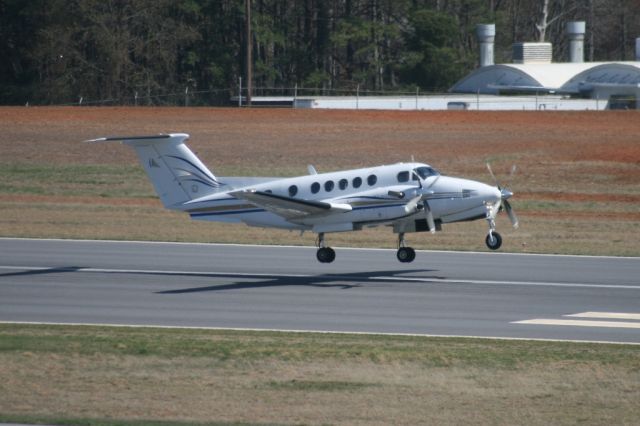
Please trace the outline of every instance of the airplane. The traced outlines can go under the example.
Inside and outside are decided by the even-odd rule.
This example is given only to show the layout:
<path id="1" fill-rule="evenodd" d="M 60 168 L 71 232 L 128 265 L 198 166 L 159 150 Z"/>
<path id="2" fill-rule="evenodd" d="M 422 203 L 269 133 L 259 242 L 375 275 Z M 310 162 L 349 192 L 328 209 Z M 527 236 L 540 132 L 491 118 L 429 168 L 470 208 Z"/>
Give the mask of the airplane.
<path id="1" fill-rule="evenodd" d="M 366 227 L 389 226 L 398 237 L 397 259 L 404 263 L 412 262 L 416 257 L 415 249 L 406 245 L 405 233 L 442 231 L 442 224 L 485 219 L 490 227 L 484 242 L 490 250 L 501 248 L 502 238 L 496 231 L 495 219 L 499 211 L 505 210 L 514 228 L 518 228 L 518 220 L 508 200 L 512 197 L 513 193 L 499 184 L 487 162 L 487 167 L 497 186 L 492 186 L 476 181 L 443 175 L 428 164 L 413 162 L 324 173 L 319 173 L 310 164 L 307 175 L 285 178 L 235 177 L 216 177 L 186 145 L 189 135 L 184 132 L 146 136 L 126 136 L 106 137 L 85 141 L 91 143 L 118 141 L 133 148 L 165 208 L 188 213 L 195 220 L 241 223 L 251 226 L 317 232 L 317 260 L 323 264 L 335 261 L 335 251 L 326 244 L 325 234 L 361 230 Z"/>

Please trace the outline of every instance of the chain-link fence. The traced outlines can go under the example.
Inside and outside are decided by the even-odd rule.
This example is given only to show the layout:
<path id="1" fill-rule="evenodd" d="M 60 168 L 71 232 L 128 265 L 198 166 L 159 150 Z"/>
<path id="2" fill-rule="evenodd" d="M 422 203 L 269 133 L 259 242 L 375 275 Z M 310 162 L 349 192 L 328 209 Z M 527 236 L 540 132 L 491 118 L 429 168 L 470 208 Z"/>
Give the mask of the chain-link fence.
<path id="1" fill-rule="evenodd" d="M 372 90 L 362 89 L 358 86 L 338 89 L 299 87 L 253 87 L 250 101 L 247 96 L 247 87 L 238 86 L 224 89 L 194 90 L 187 87 L 182 91 L 171 93 L 149 93 L 142 95 L 135 91 L 131 96 L 108 99 L 89 99 L 79 95 L 77 100 L 61 104 L 55 106 L 163 106 L 194 107 L 203 106 L 226 107 L 230 106 L 241 107 L 339 108 L 344 109 L 453 110 L 603 110 L 607 109 L 628 110 L 640 109 L 640 96 L 622 95 L 606 97 L 578 98 L 540 93 L 533 93 L 529 95 L 501 96 L 479 94 L 458 94 L 422 91 L 417 88 L 410 90 Z M 26 106 L 44 104 L 26 102 Z"/>

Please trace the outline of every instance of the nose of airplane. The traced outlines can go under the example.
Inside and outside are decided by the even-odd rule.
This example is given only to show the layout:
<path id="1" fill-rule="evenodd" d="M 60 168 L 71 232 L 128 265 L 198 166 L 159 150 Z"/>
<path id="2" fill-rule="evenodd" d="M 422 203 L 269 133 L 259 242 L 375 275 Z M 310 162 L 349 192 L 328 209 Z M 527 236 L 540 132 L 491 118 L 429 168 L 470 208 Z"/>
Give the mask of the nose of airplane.
<path id="1" fill-rule="evenodd" d="M 500 190 L 496 187 L 494 187 L 489 185 L 483 184 L 479 191 L 480 196 L 485 203 L 493 203 L 497 202 L 502 199 L 502 194 Z"/>

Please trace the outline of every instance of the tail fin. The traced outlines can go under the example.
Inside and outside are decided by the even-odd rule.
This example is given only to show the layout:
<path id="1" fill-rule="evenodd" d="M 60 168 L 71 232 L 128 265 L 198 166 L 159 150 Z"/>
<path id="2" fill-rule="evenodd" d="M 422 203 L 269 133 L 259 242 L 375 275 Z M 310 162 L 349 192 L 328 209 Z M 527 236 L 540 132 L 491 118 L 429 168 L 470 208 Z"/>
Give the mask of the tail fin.
<path id="1" fill-rule="evenodd" d="M 95 139 L 87 142 L 120 141 L 134 148 L 141 164 L 147 173 L 159 197 L 166 208 L 176 207 L 190 200 L 204 196 L 217 191 L 222 184 L 217 179 L 186 145 L 185 141 L 189 138 L 189 134 L 177 133 L 151 136 L 112 137 Z"/>

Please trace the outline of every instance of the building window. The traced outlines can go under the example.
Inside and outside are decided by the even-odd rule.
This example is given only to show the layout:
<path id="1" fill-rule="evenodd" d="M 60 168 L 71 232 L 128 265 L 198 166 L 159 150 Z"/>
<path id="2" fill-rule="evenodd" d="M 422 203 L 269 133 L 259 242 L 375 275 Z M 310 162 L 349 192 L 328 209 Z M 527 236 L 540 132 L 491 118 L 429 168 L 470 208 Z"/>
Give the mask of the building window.
<path id="1" fill-rule="evenodd" d="M 318 193 L 320 190 L 320 184 L 318 182 L 314 182 L 311 186 L 311 192 L 314 194 Z"/>
<path id="2" fill-rule="evenodd" d="M 295 197 L 298 191 L 298 187 L 295 185 L 291 185 L 288 190 L 290 198 L 291 197 Z"/>
<path id="3" fill-rule="evenodd" d="M 345 190 L 348 186 L 348 180 L 346 179 L 341 179 L 338 184 L 340 190 Z"/>
<path id="4" fill-rule="evenodd" d="M 372 186 L 376 184 L 377 180 L 377 176 L 372 174 L 367 177 L 367 182 L 369 186 Z"/>
<path id="5" fill-rule="evenodd" d="M 334 188 L 335 185 L 333 181 L 330 180 L 325 182 L 324 187 L 326 192 L 331 192 Z"/>

